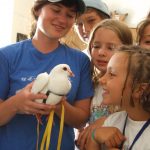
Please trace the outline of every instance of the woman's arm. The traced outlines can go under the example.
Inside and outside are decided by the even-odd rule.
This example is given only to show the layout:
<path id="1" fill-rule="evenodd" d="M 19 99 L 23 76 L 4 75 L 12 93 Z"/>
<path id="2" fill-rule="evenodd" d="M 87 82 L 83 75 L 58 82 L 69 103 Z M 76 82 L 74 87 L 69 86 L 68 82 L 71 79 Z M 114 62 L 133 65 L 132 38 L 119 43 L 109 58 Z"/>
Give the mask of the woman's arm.
<path id="1" fill-rule="evenodd" d="M 88 99 L 85 99 L 78 101 L 75 102 L 74 105 L 69 104 L 66 100 L 64 101 L 63 102 L 65 110 L 65 123 L 69 125 L 74 127 L 75 128 L 80 128 L 84 126 L 88 119 L 90 114 L 90 98 L 86 98 Z M 61 114 L 61 105 L 59 105 L 59 106 L 55 108 L 55 112 L 60 118 Z"/>
<path id="2" fill-rule="evenodd" d="M 44 104 L 42 104 L 35 102 L 35 99 L 41 99 L 47 98 L 47 96 L 43 94 L 33 94 L 29 91 L 31 91 L 32 84 L 29 84 L 23 89 L 15 95 L 11 97 L 6 100 L 0 100 L 0 126 L 7 124 L 17 113 L 20 114 L 28 114 L 26 115 L 35 114 L 40 114 L 44 115 L 45 114 L 49 114 L 50 110 L 52 107 L 52 106 Z"/>
<path id="3" fill-rule="evenodd" d="M 17 112 L 16 108 L 13 106 L 13 101 L 12 100 L 8 100 L 4 101 L 0 99 L 0 126 L 4 125 L 10 120 L 14 117 Z"/>

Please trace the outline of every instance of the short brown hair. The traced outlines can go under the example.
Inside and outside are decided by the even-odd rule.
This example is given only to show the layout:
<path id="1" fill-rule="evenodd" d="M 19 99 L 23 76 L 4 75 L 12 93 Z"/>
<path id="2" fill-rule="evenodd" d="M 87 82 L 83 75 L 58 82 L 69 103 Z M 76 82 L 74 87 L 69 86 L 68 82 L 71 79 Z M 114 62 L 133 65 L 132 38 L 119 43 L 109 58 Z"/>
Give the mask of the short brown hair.
<path id="1" fill-rule="evenodd" d="M 136 28 L 137 34 L 136 42 L 139 44 L 140 43 L 144 33 L 145 28 L 150 24 L 150 18 L 143 20 L 137 25 L 137 30 Z"/>

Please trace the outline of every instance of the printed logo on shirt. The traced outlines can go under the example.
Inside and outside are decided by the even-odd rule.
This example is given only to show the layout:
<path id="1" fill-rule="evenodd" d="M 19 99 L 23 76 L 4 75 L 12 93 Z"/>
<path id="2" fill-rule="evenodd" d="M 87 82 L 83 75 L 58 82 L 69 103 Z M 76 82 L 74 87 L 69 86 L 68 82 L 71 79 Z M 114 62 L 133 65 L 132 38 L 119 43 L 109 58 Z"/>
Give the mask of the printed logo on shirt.
<path id="1" fill-rule="evenodd" d="M 30 82 L 35 80 L 37 78 L 34 76 L 31 76 L 27 77 L 23 77 L 22 76 L 21 81 L 25 82 L 30 81 Z"/>

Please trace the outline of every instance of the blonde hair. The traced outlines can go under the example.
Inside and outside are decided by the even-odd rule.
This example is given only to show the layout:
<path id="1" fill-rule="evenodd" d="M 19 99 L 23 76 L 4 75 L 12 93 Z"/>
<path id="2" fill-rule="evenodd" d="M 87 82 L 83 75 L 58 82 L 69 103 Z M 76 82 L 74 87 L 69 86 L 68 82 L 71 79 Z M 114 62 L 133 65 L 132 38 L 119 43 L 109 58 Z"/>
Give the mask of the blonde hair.
<path id="1" fill-rule="evenodd" d="M 129 45 L 133 44 L 133 39 L 132 34 L 128 26 L 124 23 L 117 20 L 111 19 L 106 19 L 102 21 L 95 26 L 91 33 L 90 37 L 90 41 L 88 47 L 88 48 L 91 54 L 91 52 L 92 46 L 91 46 L 95 36 L 96 32 L 99 28 L 104 28 L 112 30 L 118 37 L 124 46 L 125 45 Z M 103 75 L 101 74 L 100 74 L 94 66 L 94 65 L 91 61 L 92 75 L 94 84 L 98 85 L 98 79 Z"/>

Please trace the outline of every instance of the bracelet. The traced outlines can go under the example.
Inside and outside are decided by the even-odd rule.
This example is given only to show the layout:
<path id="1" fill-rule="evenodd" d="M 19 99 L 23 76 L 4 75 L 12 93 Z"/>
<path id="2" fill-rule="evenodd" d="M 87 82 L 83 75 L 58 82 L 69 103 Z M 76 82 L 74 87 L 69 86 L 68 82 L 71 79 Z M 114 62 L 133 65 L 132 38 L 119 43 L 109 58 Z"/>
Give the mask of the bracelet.
<path id="1" fill-rule="evenodd" d="M 97 140 L 95 138 L 95 134 L 96 128 L 92 130 L 92 132 L 91 136 L 92 140 L 96 142 L 97 144 Z"/>

